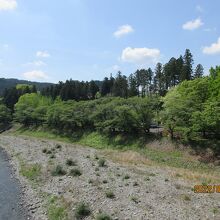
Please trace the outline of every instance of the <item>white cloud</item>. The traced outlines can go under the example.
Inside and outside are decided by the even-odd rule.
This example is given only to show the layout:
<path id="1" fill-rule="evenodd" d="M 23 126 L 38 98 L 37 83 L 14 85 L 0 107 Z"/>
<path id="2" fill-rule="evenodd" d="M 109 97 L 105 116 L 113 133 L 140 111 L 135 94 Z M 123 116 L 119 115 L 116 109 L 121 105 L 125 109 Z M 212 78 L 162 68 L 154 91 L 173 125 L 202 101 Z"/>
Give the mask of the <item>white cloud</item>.
<path id="1" fill-rule="evenodd" d="M 158 49 L 142 48 L 135 48 L 127 47 L 122 51 L 121 60 L 124 61 L 133 63 L 138 64 L 144 64 L 155 63 L 159 60 L 160 56 L 160 50 Z"/>
<path id="2" fill-rule="evenodd" d="M 48 78 L 47 74 L 42 71 L 38 70 L 35 70 L 31 71 L 23 73 L 23 75 L 26 79 L 31 80 L 43 80 L 48 79 Z"/>
<path id="3" fill-rule="evenodd" d="M 50 57 L 50 54 L 46 51 L 37 51 L 36 55 L 37 57 L 46 58 Z"/>
<path id="4" fill-rule="evenodd" d="M 214 43 L 209 46 L 207 46 L 203 48 L 203 52 L 204 54 L 208 54 L 208 55 L 220 53 L 220 37 L 219 37 L 216 43 Z"/>
<path id="5" fill-rule="evenodd" d="M 24 66 L 28 65 L 39 66 L 37 67 L 41 66 L 45 66 L 46 64 L 46 63 L 40 60 L 36 60 L 38 61 L 35 61 L 24 64 Z"/>
<path id="6" fill-rule="evenodd" d="M 134 32 L 134 29 L 131 27 L 133 26 L 131 26 L 127 24 L 127 25 L 120 26 L 117 31 L 116 31 L 113 33 L 116 38 L 119 38 L 127 34 Z"/>
<path id="7" fill-rule="evenodd" d="M 198 18 L 197 19 L 190 21 L 189 21 L 182 25 L 182 28 L 185 30 L 194 30 L 200 27 L 204 24 L 201 20 L 202 19 Z"/>
<path id="8" fill-rule="evenodd" d="M 203 12 L 204 10 L 201 5 L 197 5 L 196 8 L 197 11 L 199 12 Z"/>
<path id="9" fill-rule="evenodd" d="M 0 0 L 0 11 L 3 10 L 7 11 L 8 10 L 12 10 L 16 9 L 17 5 L 17 1 L 15 0 Z"/>

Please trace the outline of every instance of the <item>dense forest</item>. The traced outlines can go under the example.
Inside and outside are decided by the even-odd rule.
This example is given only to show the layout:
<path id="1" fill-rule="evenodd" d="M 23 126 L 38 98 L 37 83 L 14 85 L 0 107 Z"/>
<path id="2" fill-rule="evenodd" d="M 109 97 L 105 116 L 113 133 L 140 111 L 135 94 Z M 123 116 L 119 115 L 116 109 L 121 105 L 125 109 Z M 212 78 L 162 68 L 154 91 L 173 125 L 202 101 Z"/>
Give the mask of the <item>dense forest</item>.
<path id="1" fill-rule="evenodd" d="M 172 58 L 164 65 L 158 63 L 154 71 L 151 68 L 138 70 L 127 77 L 120 72 L 115 77 L 105 78 L 100 82 L 96 81 L 84 82 L 69 80 L 44 88 L 40 93 L 35 86 L 21 85 L 5 90 L 1 100 L 0 109 L 0 118 L 1 128 L 7 125 L 13 120 L 20 123 L 25 127 L 33 126 L 36 127 L 46 127 L 54 132 L 60 133 L 66 135 L 73 135 L 74 133 L 95 130 L 107 135 L 121 134 L 126 135 L 139 135 L 144 137 L 150 134 L 150 128 L 155 124 L 163 127 L 163 132 L 159 134 L 162 136 L 169 136 L 172 140 L 187 142 L 195 141 L 220 140 L 220 67 L 211 68 L 209 75 L 203 77 L 203 68 L 200 63 L 193 70 L 193 56 L 187 48 L 184 56 L 177 58 Z M 215 149 L 217 153 L 219 149 Z"/>

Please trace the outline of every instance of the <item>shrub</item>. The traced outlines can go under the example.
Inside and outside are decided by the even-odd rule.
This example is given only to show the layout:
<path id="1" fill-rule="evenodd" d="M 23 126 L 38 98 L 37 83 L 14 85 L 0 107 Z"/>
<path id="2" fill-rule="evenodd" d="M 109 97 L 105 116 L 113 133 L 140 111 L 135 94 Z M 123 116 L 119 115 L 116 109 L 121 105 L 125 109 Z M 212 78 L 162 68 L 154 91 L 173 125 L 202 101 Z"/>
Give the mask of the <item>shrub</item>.
<path id="1" fill-rule="evenodd" d="M 52 154 L 52 151 L 51 150 L 47 150 L 46 154 Z"/>
<path id="2" fill-rule="evenodd" d="M 56 148 L 59 149 L 63 148 L 62 147 L 60 144 L 56 144 Z"/>
<path id="3" fill-rule="evenodd" d="M 124 177 L 124 179 L 129 179 L 130 177 L 127 173 Z"/>
<path id="4" fill-rule="evenodd" d="M 76 162 L 71 159 L 67 159 L 66 161 L 66 165 L 71 166 L 76 166 Z"/>
<path id="5" fill-rule="evenodd" d="M 81 176 L 82 175 L 81 171 L 77 168 L 73 169 L 71 169 L 69 173 L 70 176 Z"/>
<path id="6" fill-rule="evenodd" d="M 115 198 L 115 196 L 113 192 L 112 191 L 108 191 L 105 193 L 107 198 L 111 198 L 111 199 Z"/>
<path id="7" fill-rule="evenodd" d="M 52 159 L 56 158 L 56 157 L 53 153 L 50 157 L 50 159 Z"/>
<path id="8" fill-rule="evenodd" d="M 47 153 L 47 148 L 45 148 L 41 151 L 44 153 Z"/>
<path id="9" fill-rule="evenodd" d="M 77 205 L 75 213 L 75 217 L 78 219 L 80 219 L 84 217 L 89 216 L 91 213 L 91 211 L 88 205 L 83 202 L 81 202 L 81 203 Z"/>
<path id="10" fill-rule="evenodd" d="M 103 159 L 99 159 L 98 163 L 99 167 L 103 167 L 106 166 L 105 162 L 106 164 L 106 160 L 102 158 Z"/>
<path id="11" fill-rule="evenodd" d="M 52 176 L 62 176 L 66 174 L 66 172 L 61 165 L 57 165 L 52 171 L 52 173 L 51 171 Z"/>
<path id="12" fill-rule="evenodd" d="M 97 215 L 95 219 L 98 220 L 112 220 L 112 218 L 108 215 L 104 213 L 101 213 Z"/>

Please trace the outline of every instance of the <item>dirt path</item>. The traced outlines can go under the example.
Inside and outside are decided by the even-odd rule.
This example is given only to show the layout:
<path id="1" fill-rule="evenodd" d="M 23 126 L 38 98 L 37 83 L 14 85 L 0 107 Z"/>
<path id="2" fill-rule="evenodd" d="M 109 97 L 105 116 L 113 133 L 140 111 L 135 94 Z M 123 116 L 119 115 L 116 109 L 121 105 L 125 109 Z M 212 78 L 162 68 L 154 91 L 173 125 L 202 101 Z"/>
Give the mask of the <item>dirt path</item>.
<path id="1" fill-rule="evenodd" d="M 21 188 L 18 181 L 14 178 L 12 176 L 12 170 L 8 161 L 8 159 L 6 154 L 0 147 L 0 219 L 9 220 L 21 220 L 25 219 L 25 214 L 22 205 L 21 192 Z"/>
<path id="2" fill-rule="evenodd" d="M 48 196 L 56 196 L 65 209 L 68 213 L 69 219 L 73 219 L 77 204 L 82 201 L 88 204 L 92 214 L 86 219 L 95 219 L 98 213 L 102 212 L 106 213 L 114 219 L 135 219 L 133 220 L 151 219 L 220 219 L 219 211 L 220 205 L 220 194 L 215 193 L 211 194 L 197 194 L 192 191 L 193 184 L 180 177 L 174 177 L 165 169 L 146 165 L 142 166 L 133 166 L 116 163 L 106 158 L 105 166 L 101 167 L 97 164 L 103 156 L 103 152 L 90 148 L 52 141 L 18 136 L 20 137 L 0 135 L 0 146 L 4 147 L 12 157 L 12 163 L 18 172 L 21 161 L 29 167 L 39 165 L 41 168 L 40 176 L 36 177 L 36 183 L 31 188 L 29 183 L 34 184 L 32 180 L 27 181 L 27 179 L 19 175 L 22 183 L 27 186 L 26 191 L 26 197 L 29 198 L 29 204 L 36 208 L 32 214 L 34 219 L 46 219 L 46 214 L 48 211 Z M 51 172 L 57 165 L 61 165 L 67 174 L 63 176 L 52 176 Z M 80 176 L 74 176 L 69 175 L 70 170 L 74 168 L 81 172 Z M 71 167 L 66 164 L 66 160 L 71 158 L 74 161 L 76 166 Z M 108 198 L 109 191 L 113 194 L 113 198 Z"/>

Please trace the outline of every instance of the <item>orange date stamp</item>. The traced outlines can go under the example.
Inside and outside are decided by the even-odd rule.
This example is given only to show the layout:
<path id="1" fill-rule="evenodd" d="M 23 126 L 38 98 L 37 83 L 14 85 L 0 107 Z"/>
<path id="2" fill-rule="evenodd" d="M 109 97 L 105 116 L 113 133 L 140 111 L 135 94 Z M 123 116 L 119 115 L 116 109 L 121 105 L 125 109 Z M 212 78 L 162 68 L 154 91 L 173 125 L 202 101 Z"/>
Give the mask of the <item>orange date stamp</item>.
<path id="1" fill-rule="evenodd" d="M 194 188 L 194 192 L 197 193 L 220 193 L 220 185 L 195 185 Z"/>

